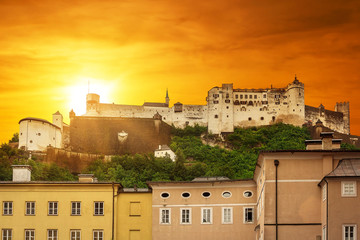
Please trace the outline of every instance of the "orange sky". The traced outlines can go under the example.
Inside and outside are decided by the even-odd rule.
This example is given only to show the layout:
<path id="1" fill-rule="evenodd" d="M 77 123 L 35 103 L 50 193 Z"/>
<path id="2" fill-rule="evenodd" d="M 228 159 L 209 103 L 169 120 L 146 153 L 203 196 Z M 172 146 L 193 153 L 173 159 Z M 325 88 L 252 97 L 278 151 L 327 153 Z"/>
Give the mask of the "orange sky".
<path id="1" fill-rule="evenodd" d="M 351 133 L 360 135 L 360 102 L 359 98 L 360 80 L 360 1 L 308 0 L 249 1 L 245 0 L 180 1 L 168 0 L 88 0 L 84 1 L 22 0 L 0 0 L 0 143 L 9 140 L 13 133 L 18 131 L 18 121 L 25 117 L 37 117 L 51 120 L 51 114 L 60 110 L 68 123 L 68 113 L 73 107 L 79 115 L 79 105 L 84 105 L 89 79 L 91 92 L 100 92 L 102 101 L 126 104 L 141 104 L 145 101 L 164 101 L 165 92 L 168 87 L 172 104 L 179 101 L 185 104 L 206 104 L 205 99 L 208 90 L 214 86 L 232 82 L 238 88 L 285 87 L 294 77 L 294 73 L 305 85 L 305 100 L 307 105 L 317 106 L 321 103 L 331 110 L 337 101 L 350 101 L 351 119 Z"/>

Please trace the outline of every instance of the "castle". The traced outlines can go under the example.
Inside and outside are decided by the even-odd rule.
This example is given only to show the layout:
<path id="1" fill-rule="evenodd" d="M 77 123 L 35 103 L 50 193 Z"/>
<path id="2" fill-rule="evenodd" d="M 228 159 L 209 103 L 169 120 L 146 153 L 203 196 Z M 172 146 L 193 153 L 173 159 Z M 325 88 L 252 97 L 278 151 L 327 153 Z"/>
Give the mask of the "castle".
<path id="1" fill-rule="evenodd" d="M 323 121 L 324 126 L 341 133 L 350 134 L 349 109 L 349 102 L 336 103 L 335 111 L 325 109 L 322 104 L 319 108 L 304 105 L 304 85 L 295 76 L 295 80 L 283 88 L 247 89 L 234 89 L 232 84 L 223 84 L 222 87 L 214 87 L 208 91 L 206 99 L 208 105 L 185 105 L 179 102 L 175 103 L 173 107 L 169 107 L 169 100 L 168 92 L 166 92 L 165 103 L 159 103 L 145 102 L 142 106 L 111 104 L 100 103 L 100 96 L 93 93 L 87 94 L 87 110 L 84 116 L 101 117 L 144 118 L 152 118 L 156 113 L 160 114 L 164 122 L 179 128 L 183 128 L 188 125 L 193 126 L 197 124 L 201 126 L 207 126 L 210 133 L 217 134 L 229 132 L 233 132 L 235 127 L 246 127 L 268 125 L 279 122 L 300 126 L 307 122 L 313 125 L 319 120 Z"/>
<path id="2" fill-rule="evenodd" d="M 318 107 L 307 106 L 304 102 L 304 84 L 296 78 L 284 88 L 246 89 L 234 89 L 232 84 L 224 84 L 220 87 L 214 87 L 207 92 L 207 105 L 185 105 L 179 102 L 175 103 L 173 107 L 169 106 L 170 99 L 167 91 L 164 103 L 146 102 L 142 106 L 100 103 L 100 95 L 93 93 L 86 94 L 86 113 L 81 116 L 76 116 L 75 112 L 71 110 L 70 114 L 70 125 L 63 123 L 63 117 L 58 111 L 53 116 L 53 123 L 37 118 L 25 118 L 20 120 L 19 147 L 32 151 L 45 151 L 48 146 L 67 149 L 77 152 L 108 154 L 141 153 L 153 152 L 160 145 L 170 143 L 170 125 L 180 128 L 197 125 L 208 127 L 209 133 L 216 134 L 233 132 L 235 127 L 247 127 L 267 125 L 280 122 L 297 126 L 305 124 L 313 126 L 320 120 L 324 126 L 334 131 L 348 135 L 350 134 L 349 102 L 336 103 L 335 111 L 325 109 L 322 104 Z"/>

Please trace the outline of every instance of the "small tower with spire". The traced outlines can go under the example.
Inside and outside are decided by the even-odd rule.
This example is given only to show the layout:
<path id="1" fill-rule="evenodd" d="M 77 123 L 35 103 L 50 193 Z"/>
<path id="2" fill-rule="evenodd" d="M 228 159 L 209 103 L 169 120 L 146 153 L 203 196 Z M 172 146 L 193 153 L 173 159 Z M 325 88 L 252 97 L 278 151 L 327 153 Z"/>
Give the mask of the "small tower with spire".
<path id="1" fill-rule="evenodd" d="M 170 101 L 168 93 L 168 88 L 166 91 L 165 103 L 167 104 L 168 108 L 169 107 L 169 103 Z"/>

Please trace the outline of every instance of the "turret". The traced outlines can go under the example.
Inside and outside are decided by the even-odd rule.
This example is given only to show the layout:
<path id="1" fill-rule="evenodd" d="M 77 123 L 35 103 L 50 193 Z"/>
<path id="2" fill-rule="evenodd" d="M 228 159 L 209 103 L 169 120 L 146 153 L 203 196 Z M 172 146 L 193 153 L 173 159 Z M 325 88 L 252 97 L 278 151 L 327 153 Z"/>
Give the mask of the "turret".
<path id="1" fill-rule="evenodd" d="M 52 115 L 53 117 L 53 121 L 52 121 L 54 125 L 58 126 L 61 130 L 62 132 L 63 128 L 63 118 L 62 114 L 58 111 Z"/>
<path id="2" fill-rule="evenodd" d="M 96 110 L 97 108 L 97 104 L 99 104 L 100 100 L 100 96 L 98 94 L 92 93 L 88 93 L 86 97 L 86 110 L 87 112 L 93 110 L 97 111 Z"/>
<path id="3" fill-rule="evenodd" d="M 349 102 L 337 102 L 335 106 L 335 111 L 343 113 L 344 131 L 344 133 L 349 134 L 350 134 L 350 117 Z"/>
<path id="4" fill-rule="evenodd" d="M 304 92 L 304 84 L 299 81 L 296 75 L 294 81 L 287 85 L 287 96 L 286 96 L 288 107 L 288 114 L 295 115 L 296 115 L 300 118 L 295 119 L 295 125 L 301 125 L 304 123 L 305 119 L 305 113 Z"/>

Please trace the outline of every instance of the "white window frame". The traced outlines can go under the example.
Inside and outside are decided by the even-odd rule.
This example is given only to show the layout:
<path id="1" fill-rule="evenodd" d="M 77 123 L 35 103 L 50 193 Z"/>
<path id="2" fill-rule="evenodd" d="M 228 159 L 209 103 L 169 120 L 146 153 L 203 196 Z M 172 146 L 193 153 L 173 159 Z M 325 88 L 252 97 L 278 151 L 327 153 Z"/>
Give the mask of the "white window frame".
<path id="1" fill-rule="evenodd" d="M 180 208 L 180 224 L 192 224 L 192 209 L 190 208 Z M 183 219 L 183 211 L 189 211 L 188 214 L 188 222 L 184 222 Z"/>
<path id="2" fill-rule="evenodd" d="M 222 224 L 233 224 L 233 207 L 222 207 Z M 229 219 L 224 218 L 226 217 L 226 213 L 224 213 L 228 210 L 230 215 Z"/>
<path id="3" fill-rule="evenodd" d="M 160 208 L 159 217 L 159 223 L 163 225 L 167 225 L 171 224 L 171 208 Z M 168 211 L 168 220 L 163 222 L 163 211 Z"/>
<path id="4" fill-rule="evenodd" d="M 356 181 L 342 181 L 341 184 L 341 189 L 342 197 L 356 197 L 357 195 L 357 186 Z M 345 192 L 345 185 L 348 184 L 353 184 L 354 186 L 354 192 L 349 194 Z"/>
<path id="5" fill-rule="evenodd" d="M 2 229 L 2 240 L 12 240 L 12 229 Z"/>
<path id="6" fill-rule="evenodd" d="M 212 215 L 213 208 L 201 208 L 201 224 L 212 224 L 213 222 L 213 213 Z M 204 214 L 205 216 L 204 211 L 206 211 L 204 210 L 209 211 L 209 221 L 204 221 Z"/>
<path id="7" fill-rule="evenodd" d="M 93 230 L 93 240 L 103 240 L 104 238 L 104 231 L 101 229 L 95 229 L 97 230 Z"/>
<path id="8" fill-rule="evenodd" d="M 253 224 L 254 222 L 254 218 L 255 208 L 253 207 L 244 207 L 243 210 L 243 223 L 246 224 Z M 248 209 L 252 209 L 252 221 L 247 220 L 247 214 L 248 210 L 247 212 Z"/>
<path id="9" fill-rule="evenodd" d="M 81 202 L 79 201 L 74 201 L 72 202 L 71 203 L 71 216 L 80 216 L 81 214 Z"/>
<path id="10" fill-rule="evenodd" d="M 357 238 L 357 225 L 355 224 L 343 224 L 342 231 L 342 239 L 345 240 L 350 240 L 350 238 L 345 238 L 345 228 L 348 227 L 353 227 L 354 232 L 354 236 L 353 239 L 356 240 Z"/>
<path id="11" fill-rule="evenodd" d="M 48 215 L 51 216 L 57 216 L 58 214 L 58 202 L 56 201 L 49 201 L 48 204 Z"/>
<path id="12" fill-rule="evenodd" d="M 25 233 L 24 239 L 27 240 L 35 240 L 35 230 L 33 229 L 25 229 L 24 235 Z"/>
<path id="13" fill-rule="evenodd" d="M 47 240 L 58 240 L 58 230 L 56 229 L 48 229 L 47 232 Z"/>
<path id="14" fill-rule="evenodd" d="M 32 216 L 36 215 L 35 214 L 36 204 L 34 201 L 28 201 L 24 204 L 26 205 L 26 210 L 25 215 Z"/>
<path id="15" fill-rule="evenodd" d="M 322 188 L 322 200 L 325 201 L 327 197 L 326 190 L 327 187 L 325 183 Z"/>
<path id="16" fill-rule="evenodd" d="M 71 229 L 70 232 L 70 240 L 81 240 L 81 230 L 77 229 Z M 73 235 L 74 232 L 74 237 Z"/>
<path id="17" fill-rule="evenodd" d="M 3 201 L 3 215 L 7 215 L 9 216 L 13 215 L 13 202 L 11 201 Z"/>
<path id="18" fill-rule="evenodd" d="M 104 202 L 102 201 L 95 201 L 94 204 L 94 216 L 104 216 Z"/>

